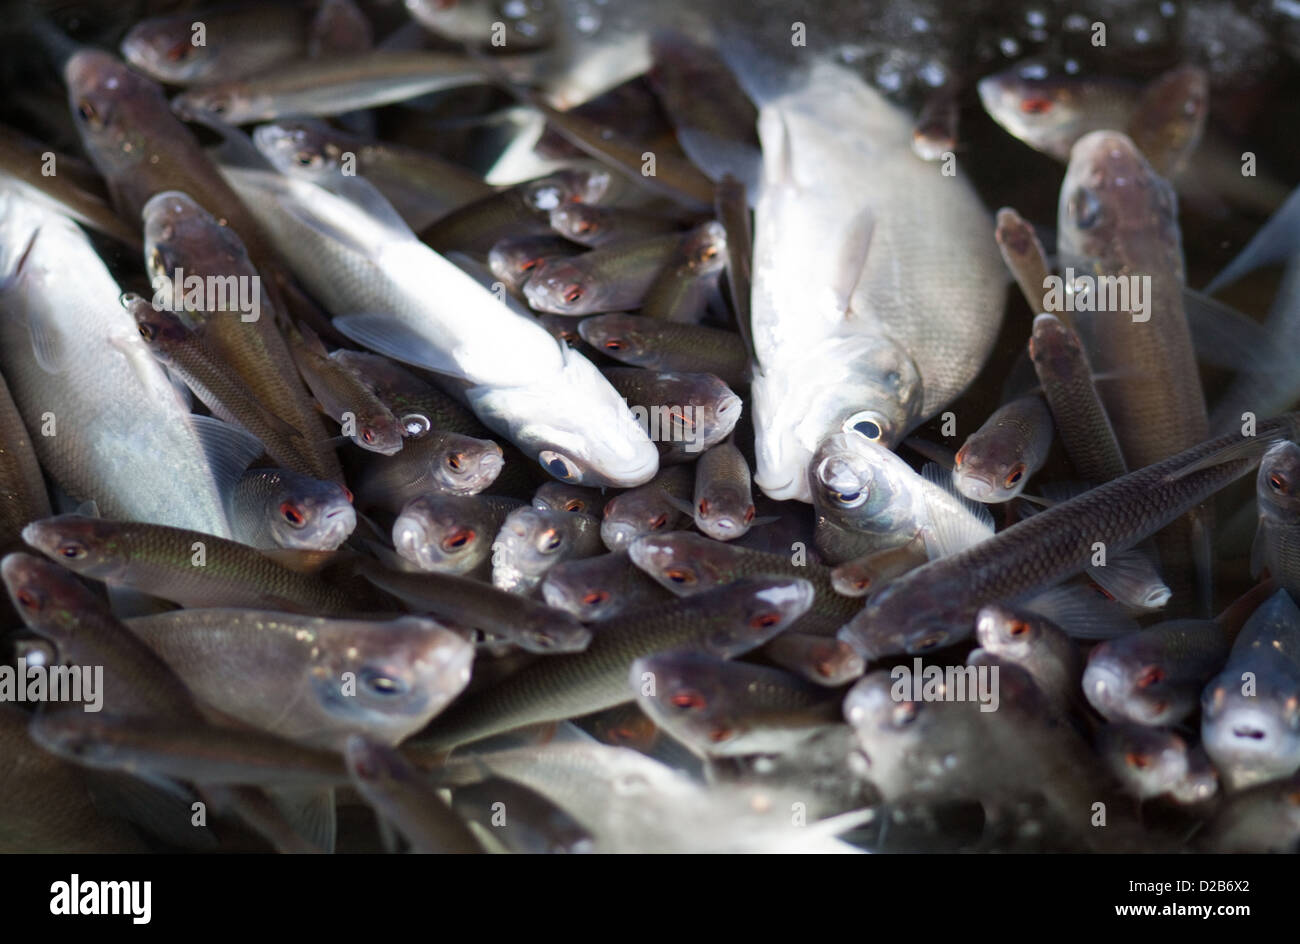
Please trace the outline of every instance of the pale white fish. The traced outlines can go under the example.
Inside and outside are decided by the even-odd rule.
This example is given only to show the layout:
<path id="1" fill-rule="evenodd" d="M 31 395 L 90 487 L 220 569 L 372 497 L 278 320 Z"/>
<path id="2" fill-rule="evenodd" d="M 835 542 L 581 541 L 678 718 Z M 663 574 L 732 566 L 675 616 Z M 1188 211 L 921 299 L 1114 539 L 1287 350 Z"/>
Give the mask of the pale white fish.
<path id="1" fill-rule="evenodd" d="M 755 481 L 771 498 L 810 501 L 806 471 L 815 449 L 827 436 L 842 431 L 893 446 L 913 427 L 941 410 L 975 379 L 999 332 L 1006 289 L 989 217 L 967 179 L 916 157 L 911 148 L 912 120 L 846 68 L 823 62 L 812 66 L 806 84 L 763 103 L 758 124 L 764 155 L 764 182 L 756 205 L 751 327 L 759 366 L 753 382 L 757 463 Z"/>
<path id="2" fill-rule="evenodd" d="M 222 440 L 233 428 L 193 415 L 138 334 L 134 318 L 119 304 L 120 289 L 80 228 L 66 217 L 43 208 L 10 188 L 0 188 L 0 367 L 29 430 L 40 464 L 74 500 L 94 502 L 106 518 L 147 522 L 231 537 L 214 467 L 209 458 L 234 445 Z"/>
<path id="3" fill-rule="evenodd" d="M 222 170 L 304 284 L 335 316 L 335 326 L 352 340 L 388 357 L 465 380 L 471 406 L 487 426 L 510 439 L 560 479 L 580 484 L 628 487 L 648 481 L 657 470 L 658 452 L 616 391 L 581 354 L 558 343 L 536 322 L 514 312 L 463 270 L 419 241 L 375 191 L 365 207 L 306 180 L 265 171 L 227 167 Z"/>

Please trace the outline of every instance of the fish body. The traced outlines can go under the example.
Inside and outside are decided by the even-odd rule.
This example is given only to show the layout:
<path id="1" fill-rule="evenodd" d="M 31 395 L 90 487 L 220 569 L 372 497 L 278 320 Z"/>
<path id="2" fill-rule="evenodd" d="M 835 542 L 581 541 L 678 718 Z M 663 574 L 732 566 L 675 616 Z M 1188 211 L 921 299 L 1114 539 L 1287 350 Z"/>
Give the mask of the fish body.
<path id="1" fill-rule="evenodd" d="M 1300 446 L 1288 441 L 1276 444 L 1264 456 L 1258 472 L 1256 486 L 1259 521 L 1252 560 L 1253 569 L 1257 574 L 1264 565 L 1280 586 L 1294 596 L 1300 595 L 1300 499 L 1296 498 L 1300 485 Z"/>
<path id="2" fill-rule="evenodd" d="M 490 558 L 495 537 L 510 512 L 523 506 L 522 501 L 498 496 L 427 494 L 414 498 L 403 507 L 393 524 L 392 539 L 398 554 L 422 570 L 457 575 L 468 575 L 481 571 Z"/>
<path id="3" fill-rule="evenodd" d="M 259 468 L 245 471 L 227 497 L 227 511 L 232 525 L 232 537 L 241 543 L 260 549 L 284 548 L 298 550 L 333 551 L 342 545 L 355 529 L 357 518 L 351 503 L 351 494 L 340 485 L 281 469 Z"/>
<path id="4" fill-rule="evenodd" d="M 510 512 L 503 523 L 494 545 L 492 580 L 495 587 L 515 593 L 530 594 L 536 589 L 550 569 L 562 561 L 592 556 L 601 551 L 600 519 L 580 513 L 562 512 L 523 506 Z"/>

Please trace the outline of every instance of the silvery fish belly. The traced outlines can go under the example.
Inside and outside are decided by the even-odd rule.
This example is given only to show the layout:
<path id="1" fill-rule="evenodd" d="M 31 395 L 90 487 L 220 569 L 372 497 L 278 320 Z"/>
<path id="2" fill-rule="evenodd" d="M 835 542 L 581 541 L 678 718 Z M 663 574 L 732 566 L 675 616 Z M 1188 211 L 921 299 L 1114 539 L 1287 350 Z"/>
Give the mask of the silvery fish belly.
<path id="1" fill-rule="evenodd" d="M 79 501 L 93 500 L 105 517 L 156 523 L 227 537 L 231 536 L 216 483 L 200 439 L 200 418 L 193 417 L 137 333 L 134 318 L 119 304 L 120 289 L 79 228 L 66 218 L 43 210 L 9 190 L 0 190 L 0 366 L 29 429 L 40 463 L 70 497 Z"/>
<path id="2" fill-rule="evenodd" d="M 982 367 L 999 331 L 1006 284 L 992 233 L 993 224 L 966 178 L 916 158 L 911 149 L 912 124 L 908 117 L 847 70 L 824 63 L 812 69 L 807 85 L 764 104 L 758 121 L 764 156 L 764 183 L 756 207 L 751 323 L 758 366 L 753 384 L 757 450 L 757 483 L 771 498 L 810 501 L 805 470 L 820 441 L 835 432 L 855 432 L 892 447 L 914 426 L 939 412 L 968 386 Z"/>

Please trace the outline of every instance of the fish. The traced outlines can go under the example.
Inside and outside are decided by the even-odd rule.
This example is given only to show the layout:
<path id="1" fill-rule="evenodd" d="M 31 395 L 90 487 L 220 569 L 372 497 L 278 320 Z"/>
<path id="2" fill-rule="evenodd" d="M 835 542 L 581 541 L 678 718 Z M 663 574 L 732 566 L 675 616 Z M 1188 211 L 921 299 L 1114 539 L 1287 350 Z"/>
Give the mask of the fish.
<path id="1" fill-rule="evenodd" d="M 827 437 L 842 432 L 893 447 L 912 429 L 941 410 L 975 380 L 999 331 L 1005 293 L 990 220 L 965 176 L 943 177 L 911 153 L 912 120 L 841 65 L 818 63 L 801 86 L 761 105 L 758 131 L 763 146 L 764 178 L 755 209 L 751 331 L 757 364 L 752 385 L 756 440 L 756 483 L 771 499 L 812 501 L 807 474 L 815 451 Z M 874 171 L 864 179 L 860 168 L 870 166 Z"/>
<path id="2" fill-rule="evenodd" d="M 456 787 L 452 793 L 452 809 L 467 820 L 479 824 L 508 851 L 523 854 L 587 854 L 593 852 L 593 838 L 589 831 L 562 809 L 526 787 L 502 777 L 490 777 L 480 782 Z"/>
<path id="3" fill-rule="evenodd" d="M 73 853 L 110 852 L 117 853 L 144 852 L 148 847 L 126 823 L 104 814 L 96 807 L 82 771 L 38 747 L 28 736 L 27 728 L 31 715 L 15 705 L 0 705 L 0 743 L 7 761 L 0 776 L 0 785 L 7 799 L 0 814 L 0 835 L 4 835 L 3 848 L 9 853 Z"/>
<path id="4" fill-rule="evenodd" d="M 664 597 L 658 585 L 633 564 L 624 550 L 582 558 L 561 561 L 548 570 L 540 586 L 542 597 L 548 606 L 571 613 L 584 623 L 599 622 Z"/>
<path id="5" fill-rule="evenodd" d="M 716 294 L 719 276 L 729 263 L 728 233 L 721 223 L 707 220 L 686 234 L 646 291 L 641 304 L 641 314 L 647 318 L 685 324 L 696 324 L 702 319 L 710 302 Z"/>
<path id="6" fill-rule="evenodd" d="M 15 609 L 27 627 L 55 645 L 60 661 L 72 665 L 98 667 L 103 674 L 97 706 L 87 702 L 85 710 L 132 718 L 172 718 L 199 723 L 204 719 L 186 687 L 165 662 L 111 614 L 107 606 L 70 572 L 51 562 L 29 554 L 13 552 L 0 561 L 0 575 Z"/>
<path id="7" fill-rule="evenodd" d="M 148 778 L 163 778 L 218 785 L 247 784 L 272 787 L 331 787 L 347 781 L 342 762 L 336 753 L 299 745 L 263 732 L 180 723 L 172 719 L 127 719 L 106 715 L 85 715 L 63 712 L 36 716 L 27 729 L 33 741 L 56 756 L 85 767 L 111 771 L 122 771 Z"/>
<path id="8" fill-rule="evenodd" d="M 923 537 L 918 535 L 908 542 L 863 556 L 838 565 L 831 570 L 831 584 L 836 593 L 850 597 L 866 596 L 886 586 L 889 582 L 929 560 Z"/>
<path id="9" fill-rule="evenodd" d="M 1174 179 L 1186 168 L 1201 142 L 1208 114 L 1211 81 L 1206 71 L 1198 66 L 1185 65 L 1160 75 L 1143 89 L 1128 129 L 1135 144 L 1161 176 Z"/>
<path id="10" fill-rule="evenodd" d="M 291 353 L 301 375 L 324 412 L 344 427 L 344 434 L 356 445 L 369 451 L 391 456 L 401 450 L 406 429 L 356 372 L 330 356 L 314 332 L 302 325 L 289 339 Z"/>
<path id="11" fill-rule="evenodd" d="M 504 460 L 501 447 L 492 439 L 480 439 L 440 430 L 432 430 L 421 436 L 405 440 L 402 449 L 393 455 L 369 454 L 356 479 L 356 495 L 362 506 L 398 512 L 411 500 L 424 494 L 475 495 L 491 486 L 503 470 Z"/>
<path id="12" fill-rule="evenodd" d="M 1300 774 L 1266 782 L 1229 795 L 1197 837 L 1197 846 L 1209 853 L 1294 853 L 1300 845 Z"/>
<path id="13" fill-rule="evenodd" d="M 319 447 L 325 436 L 323 425 L 298 375 L 289 348 L 275 324 L 278 309 L 262 276 L 272 277 L 275 273 L 255 266 L 250 244 L 186 193 L 166 189 L 150 198 L 140 211 L 144 225 L 145 261 L 155 289 L 154 300 L 161 307 L 184 307 L 205 343 L 246 382 L 261 404 L 299 432 L 304 444 L 287 443 L 297 451 L 291 464 L 318 478 L 342 481 L 342 473 L 334 453 Z M 187 286 L 196 278 L 212 289 L 212 298 L 203 297 L 201 305 L 190 304 Z M 176 282 L 188 272 L 181 285 Z M 241 310 L 246 301 L 250 310 Z"/>
<path id="14" fill-rule="evenodd" d="M 1044 292 L 1050 272 L 1042 245 L 1033 227 L 1014 208 L 1004 207 L 999 210 L 996 217 L 995 238 L 1005 263 L 1015 279 L 1031 311 L 1037 312 L 1044 306 Z M 1071 316 L 1067 313 L 1062 316 L 1068 323 Z"/>
<path id="15" fill-rule="evenodd" d="M 345 742 L 344 755 L 352 784 L 384 821 L 391 823 L 407 841 L 411 852 L 425 854 L 478 854 L 484 851 L 465 822 L 438 793 L 434 786 L 399 753 L 384 745 L 368 741 L 363 735 L 353 735 Z"/>
<path id="16" fill-rule="evenodd" d="M 567 241 L 594 249 L 613 244 L 630 242 L 673 233 L 679 228 L 672 218 L 616 207 L 610 207 L 574 202 L 561 204 L 550 210 L 549 223 L 552 229 Z"/>
<path id="17" fill-rule="evenodd" d="M 1174 731 L 1135 724 L 1114 723 L 1103 726 L 1098 735 L 1098 751 L 1107 767 L 1129 792 L 1140 800 L 1166 795 L 1195 802 L 1209 799 L 1213 792 L 1200 797 L 1190 784 L 1193 777 L 1191 755 L 1193 751 L 1184 738 Z"/>
<path id="18" fill-rule="evenodd" d="M 1085 661 L 1076 643 L 1055 623 L 1029 610 L 1000 604 L 991 604 L 982 607 L 976 617 L 975 634 L 980 647 L 1001 662 L 1011 662 L 1023 669 L 1031 678 L 1059 716 L 1064 717 L 1077 705 Z"/>
<path id="19" fill-rule="evenodd" d="M 475 174 L 457 164 L 422 150 L 333 128 L 322 122 L 310 120 L 281 120 L 259 127 L 254 136 L 259 148 L 271 148 L 300 167 L 341 172 L 346 161 L 356 174 L 374 185 L 412 229 L 418 232 L 431 226 L 448 213 L 464 205 L 491 195 L 495 189 Z"/>
<path id="20" fill-rule="evenodd" d="M 693 514 L 696 527 L 707 536 L 719 541 L 730 541 L 743 536 L 754 522 L 756 510 L 753 500 L 748 462 L 732 442 L 723 442 L 707 450 L 697 462 Z"/>
<path id="21" fill-rule="evenodd" d="M 687 461 L 727 438 L 734 429 L 743 409 L 743 402 L 719 377 L 705 373 L 668 372 L 615 367 L 604 369 L 603 375 L 632 408 L 633 421 L 642 422 L 659 449 L 662 462 Z"/>
<path id="22" fill-rule="evenodd" d="M 612 625 L 592 624 L 591 641 L 582 652 L 552 656 L 529 664 L 494 687 L 462 699 L 410 743 L 424 750 L 461 745 L 523 726 L 588 714 L 634 700 L 634 690 L 628 685 L 628 673 L 635 659 L 650 653 L 672 649 L 703 650 L 731 659 L 762 645 L 792 623 L 812 604 L 813 587 L 801 578 L 751 578 L 666 606 L 657 603 L 613 618 Z"/>
<path id="23" fill-rule="evenodd" d="M 550 607 L 530 598 L 462 577 L 435 573 L 404 573 L 382 569 L 375 565 L 362 565 L 360 572 L 369 582 L 402 600 L 415 612 L 429 615 L 435 619 L 481 630 L 499 637 L 532 653 L 566 653 L 583 651 L 592 640 L 592 632 L 570 614 Z"/>
<path id="24" fill-rule="evenodd" d="M 8 315 L 0 321 L 0 368 L 27 428 L 34 434 L 31 443 L 42 468 L 77 502 L 94 501 L 104 515 L 173 525 L 220 536 L 230 535 L 210 457 L 230 447 L 224 428 L 193 417 L 139 337 L 133 320 L 117 302 L 121 290 L 82 232 L 70 220 L 44 211 L 7 189 L 0 192 L 0 301 Z M 74 376 L 95 378 L 94 384 L 71 381 Z"/>
<path id="25" fill-rule="evenodd" d="M 649 484 L 617 494 L 607 502 L 602 514 L 601 537 L 607 549 L 614 552 L 626 550 L 640 535 L 677 528 L 685 516 L 680 508 L 693 496 L 694 470 L 684 466 L 666 466 Z"/>
<path id="26" fill-rule="evenodd" d="M 1130 548 L 1255 467 L 1261 452 L 1277 439 L 1288 436 L 1300 417 L 1291 414 L 1261 423 L 1253 440 L 1235 434 L 1202 443 L 1163 461 L 1129 473 L 1040 512 L 959 553 L 928 563 L 900 577 L 868 601 L 864 611 L 842 629 L 840 638 L 878 655 L 923 651 L 949 645 L 969 636 L 977 608 L 988 603 L 1031 595 L 1084 570 L 1100 541 L 1111 554 Z"/>
<path id="27" fill-rule="evenodd" d="M 265 216 L 263 220 L 308 288 L 327 301 L 336 315 L 334 326 L 349 338 L 397 360 L 457 376 L 472 384 L 465 392 L 471 408 L 485 425 L 512 441 L 558 479 L 579 484 L 630 486 L 650 480 L 657 468 L 657 452 L 612 388 L 586 358 L 557 344 L 545 330 L 509 310 L 468 275 L 418 241 L 409 231 L 400 233 L 366 214 L 362 209 L 309 182 L 275 175 L 227 169 L 227 173 Z M 432 299 L 424 287 L 430 278 L 436 278 L 441 289 Z"/>
<path id="28" fill-rule="evenodd" d="M 448 3 L 437 0 L 406 0 L 405 6 L 412 18 L 427 30 L 443 38 L 472 45 L 498 44 L 511 48 L 546 47 L 554 41 L 556 32 L 563 24 L 558 6 L 550 1 L 513 4 L 496 0 L 458 0 Z"/>
<path id="29" fill-rule="evenodd" d="M 291 612 L 344 614 L 364 608 L 364 602 L 340 585 L 289 568 L 251 547 L 207 534 L 140 522 L 119 522 L 70 514 L 34 521 L 23 529 L 23 539 L 31 546 L 75 573 L 116 586 L 127 587 L 189 607 L 245 606 L 287 610 Z"/>
<path id="30" fill-rule="evenodd" d="M 171 100 L 174 112 L 190 120 L 211 118 L 233 126 L 288 117 L 335 115 L 391 104 L 432 92 L 482 83 L 487 76 L 471 58 L 455 53 L 420 50 L 386 50 L 380 49 L 312 59 L 289 60 L 247 77 L 221 80 L 186 89 Z"/>
<path id="31" fill-rule="evenodd" d="M 1284 588 L 1262 603 L 1239 633 L 1221 673 L 1208 682 L 1200 698 L 1202 744 L 1221 776 L 1226 790 L 1237 791 L 1257 784 L 1290 776 L 1300 767 L 1300 611 Z"/>
<path id="32" fill-rule="evenodd" d="M 1027 482 L 1045 463 L 1052 443 L 1054 431 L 1051 414 L 1040 396 L 1028 396 L 1011 401 L 994 412 L 977 431 L 969 435 L 956 454 L 953 482 L 958 491 L 969 498 L 986 503 L 1008 501 L 1020 494 Z"/>
<path id="33" fill-rule="evenodd" d="M 32 440 L 20 412 L 4 379 L 0 375 L 0 428 L 3 432 L 3 444 L 0 448 L 0 547 L 8 548 L 21 544 L 21 529 L 28 521 L 51 515 L 50 501 Z"/>
<path id="34" fill-rule="evenodd" d="M 801 740 L 837 721 L 838 700 L 824 689 L 781 670 L 720 659 L 704 652 L 663 652 L 634 660 L 629 673 L 629 685 L 636 692 L 638 705 L 662 728 L 702 756 L 722 756 L 785 752 Z"/>
<path id="35" fill-rule="evenodd" d="M 930 162 L 943 160 L 947 154 L 955 154 L 958 143 L 957 132 L 959 116 L 959 96 L 955 88 L 938 88 L 924 102 L 913 129 L 912 144 L 913 152 L 922 159 Z"/>
<path id="36" fill-rule="evenodd" d="M 846 684 L 862 676 L 865 671 L 866 663 L 850 646 L 834 638 L 788 630 L 769 643 L 761 651 L 767 658 L 782 668 L 815 684 L 835 688 Z"/>
<path id="37" fill-rule="evenodd" d="M 536 235 L 504 238 L 495 243 L 488 253 L 489 268 L 494 276 L 521 298 L 524 287 L 532 277 L 553 261 L 569 259 L 578 255 L 581 249 L 566 239 L 552 235 Z M 569 204 L 565 206 L 585 206 L 582 204 Z"/>
<path id="38" fill-rule="evenodd" d="M 1294 596 L 1300 593 L 1300 521 L 1296 511 L 1300 508 L 1295 491 L 1300 484 L 1300 445 L 1287 441 L 1278 443 L 1269 449 L 1261 461 L 1256 480 L 1256 489 L 1259 520 L 1252 555 L 1252 573 L 1256 576 L 1265 566 L 1279 586 Z"/>
<path id="39" fill-rule="evenodd" d="M 529 304 L 536 311 L 572 316 L 618 311 L 639 307 L 651 285 L 683 238 L 674 233 L 612 243 L 563 260 L 553 260 L 531 276 L 522 289 Z"/>
<path id="40" fill-rule="evenodd" d="M 243 723 L 301 744 L 341 751 L 350 735 L 363 735 L 390 746 L 419 731 L 468 685 L 475 649 L 463 636 L 430 619 L 412 616 L 371 620 L 340 620 L 278 612 L 228 608 L 180 610 L 128 620 L 126 628 L 169 665 L 198 700 Z"/>
<path id="41" fill-rule="evenodd" d="M 484 572 L 490 560 L 494 541 L 508 514 L 524 505 L 520 500 L 497 496 L 476 495 L 425 494 L 412 499 L 403 506 L 392 526 L 392 542 L 399 556 L 422 570 L 453 575 L 474 575 Z"/>
<path id="42" fill-rule="evenodd" d="M 1083 677 L 1083 692 L 1090 704 L 1109 721 L 1141 724 L 1153 727 L 1176 724 L 1196 711 L 1202 687 L 1228 659 L 1230 640 L 1218 622 L 1206 620 L 1175 620 L 1158 624 L 1133 634 L 1105 641 L 1090 653 Z"/>
<path id="43" fill-rule="evenodd" d="M 504 521 L 493 546 L 492 583 L 501 590 L 527 595 L 532 594 L 552 567 L 565 560 L 594 556 L 601 551 L 600 519 L 581 513 L 560 512 L 527 506 L 511 511 Z"/>
<path id="44" fill-rule="evenodd" d="M 354 372 L 362 381 L 402 423 L 408 436 L 422 436 L 434 429 L 480 438 L 491 435 L 470 410 L 450 396 L 384 357 L 366 352 L 338 349 L 330 356 L 344 367 Z"/>
<path id="45" fill-rule="evenodd" d="M 337 483 L 320 480 L 284 469 L 257 468 L 245 471 L 227 497 L 227 510 L 234 540 L 254 548 L 269 550 L 279 548 L 308 551 L 332 551 L 338 549 L 352 534 L 358 522 L 350 491 Z"/>
<path id="46" fill-rule="evenodd" d="M 1122 475 L 1129 470 L 1115 432 L 1095 384 L 1087 353 L 1078 334 L 1057 315 L 1042 312 L 1035 317 L 1028 350 L 1053 418 L 1055 428 L 1074 468 L 1086 482 L 1100 484 Z"/>
<path id="47" fill-rule="evenodd" d="M 659 319 L 616 312 L 582 319 L 578 326 L 578 334 L 592 347 L 622 363 L 657 371 L 713 374 L 732 387 L 743 386 L 748 381 L 748 354 L 740 337 L 731 332 L 694 324 L 674 323 Z"/>
<path id="48" fill-rule="evenodd" d="M 808 580 L 815 589 L 815 599 L 810 617 L 797 626 L 800 631 L 830 635 L 837 622 L 849 619 L 861 609 L 861 603 L 834 593 L 830 585 L 830 570 L 823 565 L 800 559 L 796 555 L 770 553 L 712 540 L 690 532 L 675 531 L 644 535 L 631 543 L 628 550 L 631 561 L 663 587 L 678 596 L 693 596 L 742 579 L 757 577 L 796 577 Z"/>
<path id="49" fill-rule="evenodd" d="M 539 486 L 533 495 L 531 504 L 534 508 L 575 513 L 582 513 L 598 516 L 602 513 L 608 499 L 601 491 L 554 481 L 549 481 Z"/>
<path id="50" fill-rule="evenodd" d="M 932 465 L 918 474 L 899 456 L 882 445 L 854 434 L 837 433 L 824 440 L 814 453 L 808 474 L 814 507 L 818 515 L 817 547 L 825 553 L 823 520 L 855 535 L 855 557 L 905 545 L 920 536 L 931 559 L 971 548 L 990 537 L 994 526 L 986 509 L 955 491 L 956 477 Z"/>
<path id="51" fill-rule="evenodd" d="M 309 20 L 306 9 L 293 6 L 244 5 L 228 9 L 206 10 L 199 20 L 190 12 L 151 17 L 139 21 L 127 32 L 120 45 L 122 56 L 131 66 L 158 82 L 176 85 L 188 85 L 251 75 L 270 67 L 306 55 Z M 200 43 L 195 23 L 203 25 Z"/>

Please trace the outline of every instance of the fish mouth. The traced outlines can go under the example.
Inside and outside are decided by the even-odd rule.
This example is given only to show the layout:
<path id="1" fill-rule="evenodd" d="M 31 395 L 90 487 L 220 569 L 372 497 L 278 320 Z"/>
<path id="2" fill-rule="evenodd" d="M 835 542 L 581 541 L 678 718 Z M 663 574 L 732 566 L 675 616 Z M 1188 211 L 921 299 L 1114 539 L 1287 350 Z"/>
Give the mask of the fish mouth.
<path id="1" fill-rule="evenodd" d="M 966 472 L 954 475 L 954 483 L 960 492 L 968 498 L 983 503 L 998 501 L 1000 491 L 990 478 L 975 473 Z"/>
<path id="2" fill-rule="evenodd" d="M 602 540 L 611 551 L 628 549 L 634 563 L 642 566 L 638 561 L 643 558 L 648 564 L 650 560 L 648 549 L 642 549 L 639 555 L 632 546 L 643 533 L 630 523 L 602 523 L 601 532 Z"/>

